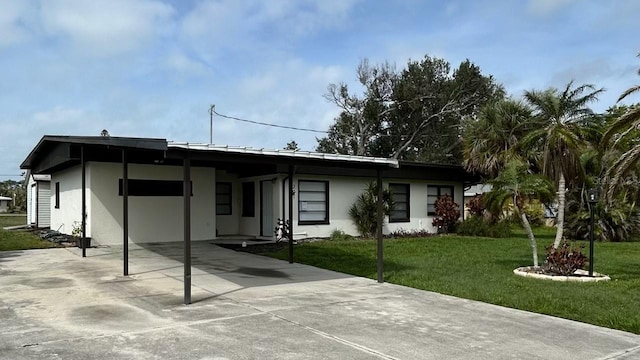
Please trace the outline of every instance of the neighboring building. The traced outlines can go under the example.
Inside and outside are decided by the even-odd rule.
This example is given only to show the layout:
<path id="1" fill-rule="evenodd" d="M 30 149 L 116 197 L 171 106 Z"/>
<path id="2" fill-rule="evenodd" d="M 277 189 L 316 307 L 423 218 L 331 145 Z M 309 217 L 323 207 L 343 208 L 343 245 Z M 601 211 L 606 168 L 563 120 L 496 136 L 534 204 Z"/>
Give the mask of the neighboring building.
<path id="1" fill-rule="evenodd" d="M 2 196 L 0 196 L 0 213 L 6 213 L 8 210 L 10 202 L 14 200 L 10 197 Z"/>
<path id="2" fill-rule="evenodd" d="M 475 184 L 465 188 L 464 193 L 464 212 L 465 218 L 470 215 L 469 208 L 469 202 L 476 196 L 481 195 L 490 191 L 491 191 L 492 187 L 490 184 Z"/>
<path id="3" fill-rule="evenodd" d="M 336 229 L 356 236 L 357 231 L 347 211 L 369 183 L 382 175 L 384 187 L 390 187 L 395 195 L 396 209 L 385 222 L 384 232 L 418 229 L 437 232 L 433 225 L 433 204 L 439 195 L 450 194 L 458 204 L 463 202 L 463 189 L 475 181 L 462 167 L 405 162 L 390 159 L 284 150 L 271 150 L 213 145 L 168 142 L 164 139 L 102 137 L 44 136 L 21 165 L 21 169 L 30 169 L 37 187 L 41 186 L 35 176 L 50 175 L 50 228 L 69 234 L 81 223 L 83 198 L 86 203 L 86 235 L 103 244 L 122 243 L 125 231 L 131 242 L 181 241 L 184 237 L 184 218 L 190 218 L 190 237 L 194 240 L 206 240 L 228 236 L 267 239 L 273 239 L 278 219 L 288 218 L 290 203 L 295 238 L 327 237 Z M 183 197 L 184 178 L 190 179 L 191 198 Z M 184 204 L 188 201 L 191 208 L 184 212 Z M 45 203 L 36 201 L 38 211 Z M 293 188 L 289 194 L 291 175 Z"/>
<path id="4" fill-rule="evenodd" d="M 51 202 L 50 183 L 51 176 L 47 174 L 33 174 L 29 171 L 26 176 L 27 180 L 27 185 L 26 189 L 27 193 L 27 225 L 31 225 L 38 228 L 45 228 L 50 227 Z"/>

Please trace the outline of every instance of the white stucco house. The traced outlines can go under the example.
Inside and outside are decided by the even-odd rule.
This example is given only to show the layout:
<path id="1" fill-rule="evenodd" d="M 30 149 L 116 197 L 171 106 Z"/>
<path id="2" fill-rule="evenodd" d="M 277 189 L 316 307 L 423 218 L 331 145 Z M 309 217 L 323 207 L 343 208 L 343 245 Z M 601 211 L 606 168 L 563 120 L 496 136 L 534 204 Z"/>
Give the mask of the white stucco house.
<path id="1" fill-rule="evenodd" d="M 8 210 L 10 202 L 14 200 L 10 197 L 4 196 L 0 196 L 0 213 L 6 213 Z"/>
<path id="2" fill-rule="evenodd" d="M 379 195 L 386 186 L 392 191 L 396 205 L 392 214 L 385 219 L 382 212 L 382 201 L 378 201 L 377 256 L 378 282 L 383 282 L 383 234 L 400 229 L 419 229 L 437 232 L 432 225 L 435 200 L 441 195 L 448 194 L 459 204 L 463 205 L 464 189 L 476 180 L 459 166 L 438 165 L 397 161 L 393 159 L 319 153 L 288 150 L 275 150 L 173 142 L 164 139 L 111 137 L 56 136 L 46 135 L 35 146 L 20 166 L 35 176 L 49 176 L 50 186 L 49 204 L 50 228 L 68 234 L 79 228 L 83 236 L 101 244 L 123 244 L 123 273 L 128 276 L 128 247 L 130 243 L 184 241 L 184 304 L 191 304 L 191 241 L 225 238 L 272 239 L 278 219 L 284 219 L 292 225 L 290 240 L 312 237 L 327 237 L 336 229 L 356 236 L 357 231 L 348 214 L 349 208 L 370 182 L 377 181 Z M 47 207 L 46 200 L 35 191 L 32 195 L 32 213 Z M 289 241 L 289 263 L 293 262 L 293 241 Z M 87 242 L 82 241 L 82 257 L 86 256 Z"/>
<path id="3" fill-rule="evenodd" d="M 29 170 L 26 175 L 27 187 L 26 185 L 27 199 L 27 224 L 39 228 L 46 228 L 50 227 L 50 216 L 51 210 L 50 201 L 51 197 L 50 190 L 50 174 L 32 174 Z"/>
<path id="4" fill-rule="evenodd" d="M 437 231 L 432 225 L 435 198 L 445 194 L 452 195 L 455 201 L 462 205 L 464 188 L 472 178 L 460 167 L 403 162 L 390 159 L 315 153 L 301 151 L 256 149 L 252 148 L 170 142 L 163 139 L 100 137 L 44 136 L 20 167 L 29 170 L 28 198 L 29 222 L 40 227 L 47 226 L 69 235 L 82 221 L 82 197 L 84 188 L 86 215 L 86 236 L 102 244 L 121 243 L 123 230 L 123 154 L 127 158 L 129 240 L 133 242 L 156 242 L 181 240 L 183 235 L 183 157 L 191 157 L 191 235 L 194 240 L 205 240 L 228 236 L 240 236 L 249 238 L 272 239 L 278 219 L 286 219 L 291 201 L 295 238 L 326 237 L 337 229 L 356 236 L 357 231 L 347 212 L 368 183 L 376 179 L 376 170 L 381 168 L 384 186 L 391 188 L 397 208 L 385 222 L 383 232 L 388 233 L 399 229 Z M 291 199 L 287 191 L 290 180 L 293 188 Z M 85 183 L 83 188 L 82 163 L 84 162 Z M 294 173 L 291 181 L 290 170 Z"/>
<path id="5" fill-rule="evenodd" d="M 30 171 L 28 189 L 29 222 L 69 234 L 82 223 L 82 196 L 84 187 L 85 202 L 86 236 L 102 244 L 122 243 L 123 239 L 123 156 L 125 156 L 128 181 L 128 239 L 133 242 L 156 242 L 181 240 L 183 236 L 183 186 L 184 158 L 189 157 L 192 194 L 190 201 L 191 235 L 193 240 L 205 240 L 231 236 L 272 240 L 278 219 L 288 219 L 290 202 L 295 239 L 311 237 L 327 237 L 337 229 L 356 236 L 357 231 L 347 211 L 369 182 L 376 180 L 376 171 L 381 169 L 384 187 L 389 187 L 394 194 L 396 209 L 384 223 L 384 234 L 400 229 L 437 231 L 432 225 L 433 205 L 438 195 L 449 194 L 462 206 L 464 189 L 472 179 L 461 167 L 404 162 L 391 159 L 315 153 L 301 151 L 256 149 L 252 148 L 170 142 L 163 139 L 100 137 L 44 136 L 20 167 Z M 287 194 L 290 181 L 293 188 L 291 200 Z M 84 162 L 85 187 L 82 183 Z"/>

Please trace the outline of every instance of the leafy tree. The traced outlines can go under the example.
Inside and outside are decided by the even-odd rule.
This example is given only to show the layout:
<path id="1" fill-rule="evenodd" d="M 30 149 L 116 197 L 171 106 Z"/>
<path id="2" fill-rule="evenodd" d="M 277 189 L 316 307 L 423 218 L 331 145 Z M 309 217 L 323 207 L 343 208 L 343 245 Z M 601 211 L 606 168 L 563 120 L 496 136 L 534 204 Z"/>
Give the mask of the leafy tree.
<path id="1" fill-rule="evenodd" d="M 537 244 L 528 218 L 525 209 L 527 204 L 535 200 L 539 200 L 542 202 L 550 201 L 554 195 L 553 186 L 549 180 L 543 176 L 530 173 L 528 166 L 520 160 L 511 160 L 497 177 L 489 182 L 493 187 L 491 191 L 485 194 L 485 200 L 489 209 L 494 212 L 502 211 L 509 202 L 513 204 L 516 213 L 529 239 L 533 257 L 534 267 L 539 267 L 538 263 Z"/>
<path id="2" fill-rule="evenodd" d="M 286 150 L 300 151 L 300 149 L 296 141 L 295 140 L 291 140 L 293 141 L 288 142 L 286 146 L 283 148 Z"/>
<path id="3" fill-rule="evenodd" d="M 26 212 L 26 185 L 24 181 L 5 180 L 7 181 L 0 182 L 0 195 L 10 197 L 14 200 L 9 203 L 8 212 L 17 212 L 22 213 Z"/>
<path id="4" fill-rule="evenodd" d="M 330 128 L 328 136 L 318 140 L 318 151 L 347 154 L 392 157 L 398 159 L 445 163 L 461 163 L 461 118 L 475 116 L 480 107 L 504 96 L 504 91 L 491 76 L 484 76 L 478 67 L 467 60 L 453 71 L 446 60 L 426 56 L 422 61 L 408 61 L 407 68 L 398 73 L 387 63 L 372 68 L 365 59 L 358 68 L 358 77 L 365 90 L 362 96 L 356 96 L 350 93 L 346 85 L 330 85 L 326 98 L 337 105 L 342 111 Z"/>
<path id="5" fill-rule="evenodd" d="M 580 131 L 584 124 L 593 119 L 595 114 L 587 105 L 595 100 L 604 89 L 597 89 L 592 85 L 582 85 L 574 88 L 571 81 L 562 91 L 552 88 L 542 91 L 533 90 L 525 92 L 524 97 L 533 110 L 533 114 L 541 126 L 529 132 L 523 139 L 522 143 L 529 149 L 534 149 L 540 152 L 542 157 L 540 166 L 542 173 L 555 181 L 558 185 L 558 203 L 557 230 L 553 248 L 558 248 L 563 235 L 565 204 L 565 198 L 567 182 L 571 185 L 580 181 L 584 175 L 580 160 L 580 156 L 586 145 Z"/>

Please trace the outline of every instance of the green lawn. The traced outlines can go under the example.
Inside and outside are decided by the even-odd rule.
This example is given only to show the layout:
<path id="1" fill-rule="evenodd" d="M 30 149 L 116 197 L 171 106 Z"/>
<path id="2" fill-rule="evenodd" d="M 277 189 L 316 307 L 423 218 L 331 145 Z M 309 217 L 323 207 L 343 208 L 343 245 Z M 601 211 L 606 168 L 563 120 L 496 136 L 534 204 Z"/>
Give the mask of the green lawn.
<path id="1" fill-rule="evenodd" d="M 16 216 L 0 215 L 0 251 L 35 249 L 58 247 L 57 245 L 51 242 L 43 240 L 27 231 L 21 230 L 7 231 L 2 229 L 3 227 L 10 226 L 21 225 L 26 223 L 26 215 Z"/>
<path id="2" fill-rule="evenodd" d="M 532 264 L 528 241 L 522 232 L 516 232 L 514 237 L 506 239 L 467 237 L 449 235 L 417 239 L 384 240 L 385 278 L 388 282 L 484 302 L 566 318 L 640 334 L 640 243 L 597 243 L 595 247 L 595 270 L 611 276 L 613 281 L 596 283 L 565 283 L 532 279 L 515 276 L 512 272 L 515 268 Z M 375 242 L 370 240 L 347 240 L 343 241 L 324 241 L 302 244 L 295 248 L 295 261 L 341 272 L 376 279 L 376 263 Z M 538 229 L 539 255 L 543 261 L 544 247 L 553 242 L 554 229 Z M 286 250 L 266 255 L 286 259 Z M 588 242 L 584 248 L 588 253 Z"/>
<path id="3" fill-rule="evenodd" d="M 26 223 L 26 215 L 24 214 L 0 214 L 0 229 L 4 227 L 14 226 L 21 225 L 25 225 Z"/>

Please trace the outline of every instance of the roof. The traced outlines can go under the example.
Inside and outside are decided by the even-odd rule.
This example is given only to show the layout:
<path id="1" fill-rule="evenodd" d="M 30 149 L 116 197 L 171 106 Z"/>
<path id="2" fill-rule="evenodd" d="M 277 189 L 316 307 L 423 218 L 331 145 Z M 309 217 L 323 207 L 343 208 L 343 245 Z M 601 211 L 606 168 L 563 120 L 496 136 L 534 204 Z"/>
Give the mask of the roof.
<path id="1" fill-rule="evenodd" d="M 0 196 L 0 200 L 7 200 L 11 201 L 14 200 L 10 197 Z"/>
<path id="2" fill-rule="evenodd" d="M 395 168 L 399 167 L 398 161 L 394 159 L 375 157 L 370 157 L 350 155 L 322 153 L 316 152 L 287 150 L 283 150 L 246 147 L 240 147 L 223 145 L 190 143 L 186 142 L 178 142 L 168 141 L 168 148 L 193 150 L 200 151 L 222 152 L 227 153 L 260 155 L 276 157 L 304 159 L 332 160 L 339 161 L 378 164 L 385 164 Z"/>
<path id="3" fill-rule="evenodd" d="M 20 165 L 20 169 L 31 169 L 34 162 L 41 152 L 46 152 L 48 147 L 52 144 L 60 143 L 73 144 L 96 145 L 123 148 L 132 148 L 152 150 L 167 150 L 167 143 L 166 139 L 154 138 L 113 137 L 107 136 L 76 136 L 54 135 L 44 135 L 41 139 Z"/>

